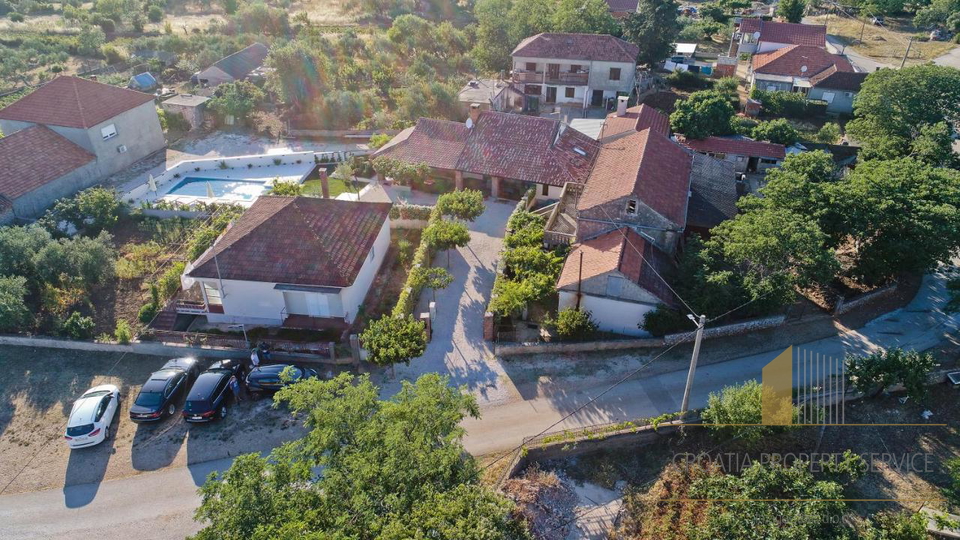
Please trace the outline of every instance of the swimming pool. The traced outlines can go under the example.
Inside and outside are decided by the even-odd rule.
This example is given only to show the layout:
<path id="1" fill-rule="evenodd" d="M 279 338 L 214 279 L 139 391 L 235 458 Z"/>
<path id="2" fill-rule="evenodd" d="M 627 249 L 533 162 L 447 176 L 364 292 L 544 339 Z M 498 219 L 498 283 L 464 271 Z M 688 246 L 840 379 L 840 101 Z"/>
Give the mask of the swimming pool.
<path id="1" fill-rule="evenodd" d="M 165 193 L 169 196 L 182 196 L 202 198 L 210 198 L 211 191 L 214 199 L 230 199 L 240 201 L 251 201 L 267 190 L 266 180 L 219 179 L 215 178 L 187 177 L 182 180 Z"/>

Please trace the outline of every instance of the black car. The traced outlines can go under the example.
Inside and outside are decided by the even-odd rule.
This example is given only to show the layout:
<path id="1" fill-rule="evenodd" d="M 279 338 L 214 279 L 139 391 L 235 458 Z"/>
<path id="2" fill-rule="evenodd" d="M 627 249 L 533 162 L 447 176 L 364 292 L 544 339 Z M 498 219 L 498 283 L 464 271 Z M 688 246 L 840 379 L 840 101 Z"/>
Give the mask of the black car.
<path id="1" fill-rule="evenodd" d="M 252 392 L 257 392 L 276 391 L 288 385 L 307 378 L 314 378 L 318 376 L 317 370 L 297 365 L 287 364 L 274 364 L 270 365 L 260 366 L 252 369 L 247 377 L 246 382 L 248 390 Z M 288 369 L 287 376 L 281 375 Z"/>
<path id="2" fill-rule="evenodd" d="M 153 373 L 148 380 L 142 387 L 136 399 L 130 408 L 129 415 L 131 420 L 138 423 L 158 421 L 165 417 L 175 414 L 178 403 L 185 393 L 190 384 L 197 376 L 199 372 L 199 364 L 195 358 L 178 358 L 166 362 L 161 369 Z"/>
<path id="3" fill-rule="evenodd" d="M 223 360 L 215 363 L 199 375 L 189 392 L 182 413 L 184 419 L 188 422 L 207 422 L 217 419 L 224 419 L 227 414 L 227 405 L 233 394 L 228 385 L 233 378 L 241 380 L 245 373 L 245 367 L 243 363 L 235 360 Z"/>

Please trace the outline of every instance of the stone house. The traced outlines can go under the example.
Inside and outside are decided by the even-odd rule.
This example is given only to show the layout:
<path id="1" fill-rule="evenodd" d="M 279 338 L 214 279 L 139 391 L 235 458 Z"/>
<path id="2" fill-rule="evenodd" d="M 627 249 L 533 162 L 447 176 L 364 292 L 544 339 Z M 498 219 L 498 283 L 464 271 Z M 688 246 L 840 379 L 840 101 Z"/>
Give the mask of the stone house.
<path id="1" fill-rule="evenodd" d="M 829 53 L 823 48 L 801 45 L 792 45 L 772 51 L 754 55 L 748 77 L 751 86 L 764 91 L 781 91 L 807 94 L 812 86 L 814 77 L 827 71 L 851 73 L 855 71 L 852 65 L 845 57 Z"/>
<path id="2" fill-rule="evenodd" d="M 734 30 L 733 42 L 737 43 L 736 55 L 770 52 L 793 45 L 811 46 L 826 49 L 826 26 L 783 22 L 769 21 L 758 18 L 743 18 Z"/>
<path id="3" fill-rule="evenodd" d="M 247 79 L 250 74 L 262 66 L 270 50 L 266 45 L 259 43 L 254 43 L 245 48 L 221 59 L 209 67 L 194 74 L 191 78 L 191 82 L 199 86 L 212 88 L 224 83 Z"/>
<path id="4" fill-rule="evenodd" d="M 205 118 L 205 112 L 206 102 L 211 99 L 208 97 L 190 94 L 180 94 L 162 102 L 161 108 L 165 111 L 183 116 L 190 126 L 190 129 L 197 129 L 202 126 Z"/>

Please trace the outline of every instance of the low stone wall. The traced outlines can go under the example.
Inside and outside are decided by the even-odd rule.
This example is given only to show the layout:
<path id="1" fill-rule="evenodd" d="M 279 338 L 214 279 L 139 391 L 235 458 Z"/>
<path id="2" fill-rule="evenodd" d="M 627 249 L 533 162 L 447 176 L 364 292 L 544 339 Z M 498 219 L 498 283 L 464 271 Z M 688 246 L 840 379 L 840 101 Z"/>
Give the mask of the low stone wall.
<path id="1" fill-rule="evenodd" d="M 583 352 L 645 348 L 656 348 L 664 346 L 664 340 L 657 338 L 642 338 L 637 339 L 579 342 L 555 342 L 545 343 L 535 342 L 501 343 L 496 344 L 494 348 L 496 356 L 509 356 L 531 354 L 539 354 Z"/>
<path id="2" fill-rule="evenodd" d="M 771 328 L 783 325 L 786 319 L 785 315 L 779 315 L 770 317 L 755 319 L 727 325 L 711 328 L 704 329 L 703 338 L 706 339 L 738 335 Z M 664 344 L 669 345 L 680 342 L 693 341 L 695 337 L 695 332 L 686 332 L 688 333 L 672 334 L 663 337 Z"/>
<path id="3" fill-rule="evenodd" d="M 211 347 L 203 347 L 157 342 L 132 342 L 126 345 L 115 343 L 105 343 L 54 338 L 0 335 L 0 345 L 62 349 L 95 352 L 122 353 L 171 357 L 192 356 L 223 358 L 245 358 L 251 353 L 246 349 Z M 273 351 L 270 356 L 276 360 L 293 360 L 301 362 L 329 365 L 346 365 L 354 362 L 349 358 L 332 359 L 328 357 L 306 354 Z"/>
<path id="4" fill-rule="evenodd" d="M 849 300 L 840 299 L 834 309 L 833 314 L 840 315 L 854 310 L 874 300 L 888 296 L 896 292 L 898 283 L 892 283 L 873 291 L 860 295 Z"/>

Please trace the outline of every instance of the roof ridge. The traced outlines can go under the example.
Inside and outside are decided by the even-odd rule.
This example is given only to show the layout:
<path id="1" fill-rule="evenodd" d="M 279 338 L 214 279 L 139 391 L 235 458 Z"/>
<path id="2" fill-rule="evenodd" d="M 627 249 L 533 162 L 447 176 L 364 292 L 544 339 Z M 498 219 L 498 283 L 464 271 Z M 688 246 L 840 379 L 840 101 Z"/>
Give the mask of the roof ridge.
<path id="1" fill-rule="evenodd" d="M 75 77 L 70 77 L 70 82 L 72 86 L 77 104 L 78 111 L 83 127 L 86 128 L 90 127 L 87 123 L 84 112 L 82 101 L 79 96 L 79 92 L 77 88 L 76 79 Z"/>

